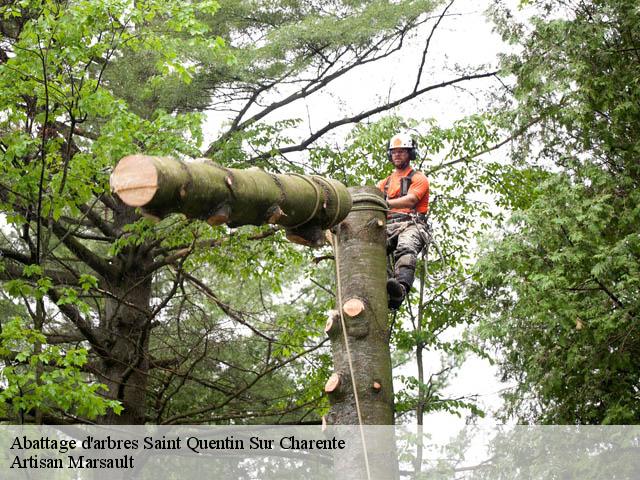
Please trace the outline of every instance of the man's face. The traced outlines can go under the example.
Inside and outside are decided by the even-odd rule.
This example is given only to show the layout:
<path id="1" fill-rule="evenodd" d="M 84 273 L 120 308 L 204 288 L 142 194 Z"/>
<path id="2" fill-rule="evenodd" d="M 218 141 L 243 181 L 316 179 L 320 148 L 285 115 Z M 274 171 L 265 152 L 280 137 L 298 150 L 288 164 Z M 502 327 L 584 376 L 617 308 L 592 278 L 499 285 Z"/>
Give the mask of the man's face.
<path id="1" fill-rule="evenodd" d="M 391 150 L 391 161 L 396 168 L 403 168 L 409 163 L 410 157 L 410 150 L 406 148 L 396 148 Z"/>

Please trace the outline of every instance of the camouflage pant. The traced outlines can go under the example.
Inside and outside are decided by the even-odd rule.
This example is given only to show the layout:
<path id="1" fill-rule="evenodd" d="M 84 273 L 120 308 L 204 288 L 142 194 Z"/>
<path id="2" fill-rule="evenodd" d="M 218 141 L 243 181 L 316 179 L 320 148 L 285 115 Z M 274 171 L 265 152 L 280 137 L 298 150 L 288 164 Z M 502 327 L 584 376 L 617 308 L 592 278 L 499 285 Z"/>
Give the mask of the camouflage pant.
<path id="1" fill-rule="evenodd" d="M 414 281 L 417 258 L 421 251 L 425 245 L 425 240 L 428 236 L 423 225 L 409 221 L 391 223 L 387 225 L 387 253 L 393 253 L 394 265 L 393 276 L 409 290 Z"/>

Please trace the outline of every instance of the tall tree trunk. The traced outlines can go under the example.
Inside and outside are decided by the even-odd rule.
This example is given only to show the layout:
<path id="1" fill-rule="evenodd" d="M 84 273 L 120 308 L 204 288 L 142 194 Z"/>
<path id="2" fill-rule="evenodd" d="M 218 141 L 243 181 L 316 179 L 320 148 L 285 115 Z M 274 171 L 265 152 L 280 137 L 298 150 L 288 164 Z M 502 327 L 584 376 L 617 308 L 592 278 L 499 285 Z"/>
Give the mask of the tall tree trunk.
<path id="1" fill-rule="evenodd" d="M 148 350 L 151 325 L 150 306 L 152 278 L 144 272 L 152 259 L 140 254 L 140 247 L 126 247 L 117 258 L 120 272 L 118 276 L 108 281 L 110 294 L 105 301 L 105 310 L 101 327 L 108 355 L 101 358 L 99 369 L 100 380 L 108 386 L 107 398 L 121 401 L 124 408 L 121 414 L 117 415 L 111 410 L 99 420 L 102 424 L 144 424 L 146 416 L 146 394 L 149 367 Z M 119 228 L 140 218 L 132 208 L 121 205 L 115 212 L 115 226 Z"/>
<path id="2" fill-rule="evenodd" d="M 424 343 L 422 334 L 423 328 L 425 282 L 428 257 L 425 250 L 424 261 L 422 265 L 420 276 L 420 285 L 418 309 L 418 314 L 415 329 L 417 334 L 416 337 L 418 340 L 416 347 L 416 358 L 418 373 L 418 395 L 416 409 L 417 428 L 416 449 L 416 456 L 414 462 L 414 474 L 416 478 L 422 473 L 422 464 L 424 452 L 424 422 L 425 404 L 426 400 L 425 396 L 424 357 Z"/>
<path id="3" fill-rule="evenodd" d="M 325 386 L 332 408 L 326 418 L 328 424 L 339 425 L 394 425 L 394 404 L 391 362 L 389 344 L 389 327 L 386 288 L 386 226 L 384 209 L 386 205 L 379 190 L 372 187 L 349 188 L 354 206 L 352 211 L 345 220 L 336 227 L 333 237 L 337 270 L 338 302 L 337 308 L 342 310 L 342 315 L 334 315 L 327 324 L 327 332 L 331 341 L 335 371 Z M 384 442 L 365 434 L 370 439 L 367 443 L 368 458 L 339 452 L 336 461 L 344 478 L 365 478 L 369 476 L 363 469 L 364 462 L 368 462 L 368 468 L 371 478 L 396 478 L 398 465 L 392 435 L 388 435 Z"/>

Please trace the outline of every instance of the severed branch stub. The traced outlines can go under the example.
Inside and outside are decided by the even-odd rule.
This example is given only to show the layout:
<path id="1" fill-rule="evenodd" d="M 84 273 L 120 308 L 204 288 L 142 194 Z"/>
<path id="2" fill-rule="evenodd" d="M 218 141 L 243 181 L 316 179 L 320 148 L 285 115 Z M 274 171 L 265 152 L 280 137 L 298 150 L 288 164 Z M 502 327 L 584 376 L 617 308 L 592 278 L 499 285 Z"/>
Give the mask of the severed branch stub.
<path id="1" fill-rule="evenodd" d="M 337 330 L 340 324 L 340 317 L 339 312 L 335 310 L 331 310 L 328 314 L 328 318 L 325 325 L 324 331 L 328 336 L 332 332 Z"/>
<path id="2" fill-rule="evenodd" d="M 333 373 L 327 381 L 324 389 L 326 393 L 331 393 L 337 390 L 340 385 L 341 381 L 341 376 L 337 373 Z"/>
<path id="3" fill-rule="evenodd" d="M 231 211 L 229 205 L 224 204 L 215 211 L 211 216 L 207 218 L 207 223 L 213 226 L 217 225 L 221 225 L 227 223 L 230 217 L 230 213 Z"/>
<path id="4" fill-rule="evenodd" d="M 234 226 L 270 223 L 285 226 L 289 240 L 306 245 L 316 247 L 325 244 L 325 230 L 339 223 L 348 215 L 352 205 L 351 195 L 344 185 L 335 180 L 314 176 L 271 174 L 258 168 L 244 170 L 227 168 L 206 159 L 185 162 L 169 157 L 159 157 L 143 155 L 131 155 L 121 159 L 111 174 L 111 190 L 127 205 L 141 208 L 143 212 L 160 218 L 172 213 L 182 213 L 188 217 L 206 220 L 213 225 L 225 223 Z"/>
<path id="5" fill-rule="evenodd" d="M 365 307 L 364 303 L 360 300 L 356 298 L 351 298 L 344 303 L 343 307 L 343 311 L 346 315 L 350 317 L 354 317 L 358 315 L 364 311 Z"/>

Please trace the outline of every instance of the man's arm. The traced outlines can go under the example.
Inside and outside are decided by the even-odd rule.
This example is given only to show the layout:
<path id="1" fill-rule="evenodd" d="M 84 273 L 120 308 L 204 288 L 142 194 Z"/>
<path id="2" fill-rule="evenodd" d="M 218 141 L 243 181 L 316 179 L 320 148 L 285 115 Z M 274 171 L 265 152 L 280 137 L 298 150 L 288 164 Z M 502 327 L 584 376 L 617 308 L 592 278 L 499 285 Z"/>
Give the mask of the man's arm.
<path id="1" fill-rule="evenodd" d="M 411 192 L 406 195 L 398 198 L 393 199 L 389 199 L 388 202 L 390 208 L 412 208 L 417 204 L 419 200 L 417 196 Z"/>

